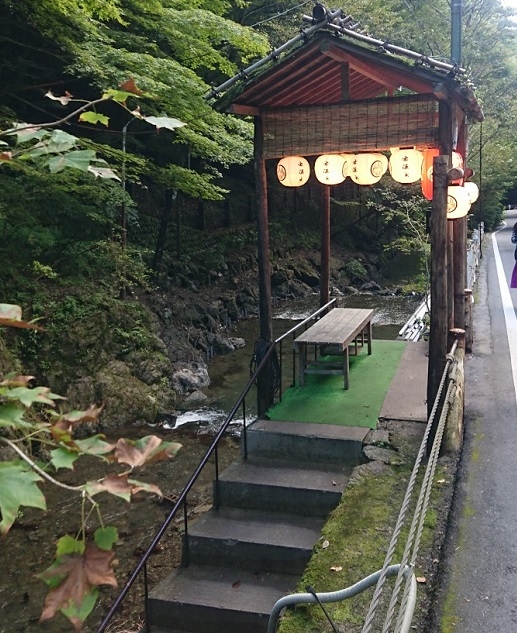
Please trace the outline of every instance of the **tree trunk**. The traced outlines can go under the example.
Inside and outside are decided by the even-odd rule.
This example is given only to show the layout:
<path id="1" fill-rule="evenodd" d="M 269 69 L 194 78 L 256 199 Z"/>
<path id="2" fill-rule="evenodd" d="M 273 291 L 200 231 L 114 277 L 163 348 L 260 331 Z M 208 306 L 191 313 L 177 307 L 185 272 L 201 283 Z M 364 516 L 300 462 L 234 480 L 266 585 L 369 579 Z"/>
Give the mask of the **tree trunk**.
<path id="1" fill-rule="evenodd" d="M 177 194 L 176 190 L 166 189 L 164 193 L 164 205 L 159 228 L 155 251 L 153 259 L 152 267 L 154 271 L 158 272 L 162 264 L 164 252 L 167 240 L 168 227 L 172 214 L 173 201 Z"/>

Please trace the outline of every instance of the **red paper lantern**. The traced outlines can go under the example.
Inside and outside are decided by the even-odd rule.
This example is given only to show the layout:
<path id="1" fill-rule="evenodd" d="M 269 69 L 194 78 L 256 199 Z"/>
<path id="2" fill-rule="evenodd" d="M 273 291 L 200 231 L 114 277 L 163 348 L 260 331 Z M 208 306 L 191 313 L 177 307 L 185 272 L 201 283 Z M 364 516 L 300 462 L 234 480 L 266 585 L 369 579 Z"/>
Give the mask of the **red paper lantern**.
<path id="1" fill-rule="evenodd" d="M 433 200 L 433 165 L 434 157 L 439 155 L 439 148 L 430 148 L 423 151 L 422 173 L 421 184 L 422 193 L 427 200 Z"/>

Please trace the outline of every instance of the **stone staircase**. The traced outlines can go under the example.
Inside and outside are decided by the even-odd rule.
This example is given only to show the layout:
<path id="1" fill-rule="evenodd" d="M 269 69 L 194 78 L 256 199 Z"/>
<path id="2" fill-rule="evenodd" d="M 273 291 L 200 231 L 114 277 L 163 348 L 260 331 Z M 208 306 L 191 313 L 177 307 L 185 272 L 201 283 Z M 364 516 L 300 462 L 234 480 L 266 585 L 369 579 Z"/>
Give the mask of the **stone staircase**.
<path id="1" fill-rule="evenodd" d="M 363 441 L 369 429 L 329 425 L 259 420 L 248 427 L 246 438 L 248 457 L 230 465 L 214 484 L 214 496 L 219 502 L 219 510 L 213 508 L 188 526 L 189 535 L 184 563 L 150 592 L 148 607 L 150 630 L 154 633 L 266 633 L 271 608 L 279 598 L 294 591 L 318 540 L 327 515 L 339 502 L 351 471 L 361 460 Z"/>

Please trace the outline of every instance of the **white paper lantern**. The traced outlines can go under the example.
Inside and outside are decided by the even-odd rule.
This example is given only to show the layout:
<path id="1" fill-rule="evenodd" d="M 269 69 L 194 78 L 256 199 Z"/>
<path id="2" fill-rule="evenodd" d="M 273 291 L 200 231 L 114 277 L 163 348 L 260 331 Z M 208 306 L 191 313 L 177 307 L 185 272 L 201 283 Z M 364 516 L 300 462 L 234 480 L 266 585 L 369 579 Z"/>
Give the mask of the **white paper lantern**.
<path id="1" fill-rule="evenodd" d="M 310 176 L 310 166 L 308 162 L 304 157 L 298 156 L 288 156 L 281 158 L 277 165 L 277 177 L 281 184 L 287 187 L 296 187 L 303 186 L 308 180 Z"/>
<path id="2" fill-rule="evenodd" d="M 477 201 L 477 200 L 479 196 L 479 190 L 478 185 L 474 182 L 468 181 L 464 183 L 464 187 L 467 192 L 467 194 L 469 198 L 470 204 L 472 204 Z"/>
<path id="3" fill-rule="evenodd" d="M 378 182 L 387 170 L 388 166 L 388 159 L 384 154 L 378 153 L 362 153 L 353 155 L 350 176 L 353 181 L 360 185 L 372 185 Z"/>
<path id="4" fill-rule="evenodd" d="M 422 175 L 422 171 L 423 153 L 414 148 L 401 149 L 399 148 L 391 148 L 391 155 L 389 161 L 389 168 L 391 176 L 396 182 L 407 184 L 415 183 L 421 179 Z"/>
<path id="5" fill-rule="evenodd" d="M 335 185 L 344 181 L 348 174 L 348 163 L 342 155 L 338 154 L 330 154 L 320 156 L 316 159 L 314 167 L 315 175 L 319 182 L 328 185 Z"/>
<path id="6" fill-rule="evenodd" d="M 463 156 L 458 152 L 452 150 L 451 159 L 451 164 L 452 168 L 455 168 L 463 170 L 464 168 L 464 163 Z M 463 185 L 463 177 L 455 180 L 450 181 L 450 184 L 455 185 Z"/>
<path id="7" fill-rule="evenodd" d="M 466 216 L 471 206 L 468 193 L 463 186 L 453 186 L 448 186 L 447 195 L 447 219 L 450 220 L 457 219 Z"/>

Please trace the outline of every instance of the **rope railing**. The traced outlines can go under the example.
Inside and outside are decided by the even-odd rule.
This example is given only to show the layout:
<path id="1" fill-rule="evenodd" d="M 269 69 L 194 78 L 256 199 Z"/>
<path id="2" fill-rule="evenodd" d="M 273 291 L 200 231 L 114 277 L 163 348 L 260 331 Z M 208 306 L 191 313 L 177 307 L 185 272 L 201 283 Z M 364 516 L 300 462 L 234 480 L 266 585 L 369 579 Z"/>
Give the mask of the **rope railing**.
<path id="1" fill-rule="evenodd" d="M 361 633 L 370 633 L 383 591 L 385 582 L 387 576 L 386 571 L 390 565 L 404 524 L 421 464 L 427 449 L 429 437 L 434 426 L 434 420 L 440 404 L 445 383 L 449 374 L 450 367 L 459 341 L 455 340 L 447 357 L 446 362 L 437 392 L 417 456 L 410 479 L 389 546 L 379 580 L 374 593 Z M 383 629 L 383 633 L 389 629 L 397 595 L 397 591 L 394 590 L 395 598 L 390 599 L 390 604 Z M 422 521 L 427 511 L 428 497 L 426 503 L 422 501 L 414 516 L 412 528 L 417 521 Z M 428 482 L 432 481 L 431 472 L 434 476 L 434 469 L 429 467 L 433 463 L 429 459 L 427 472 L 421 490 L 425 490 Z M 432 454 L 437 445 L 439 451 L 443 432 L 443 428 L 440 433 L 436 432 L 433 443 Z M 401 585 L 402 581 L 398 575 L 396 586 Z M 409 535 L 408 542 L 413 539 L 413 535 Z M 439 425 L 443 424 L 441 415 Z M 407 550 L 403 555 L 408 558 Z"/>

